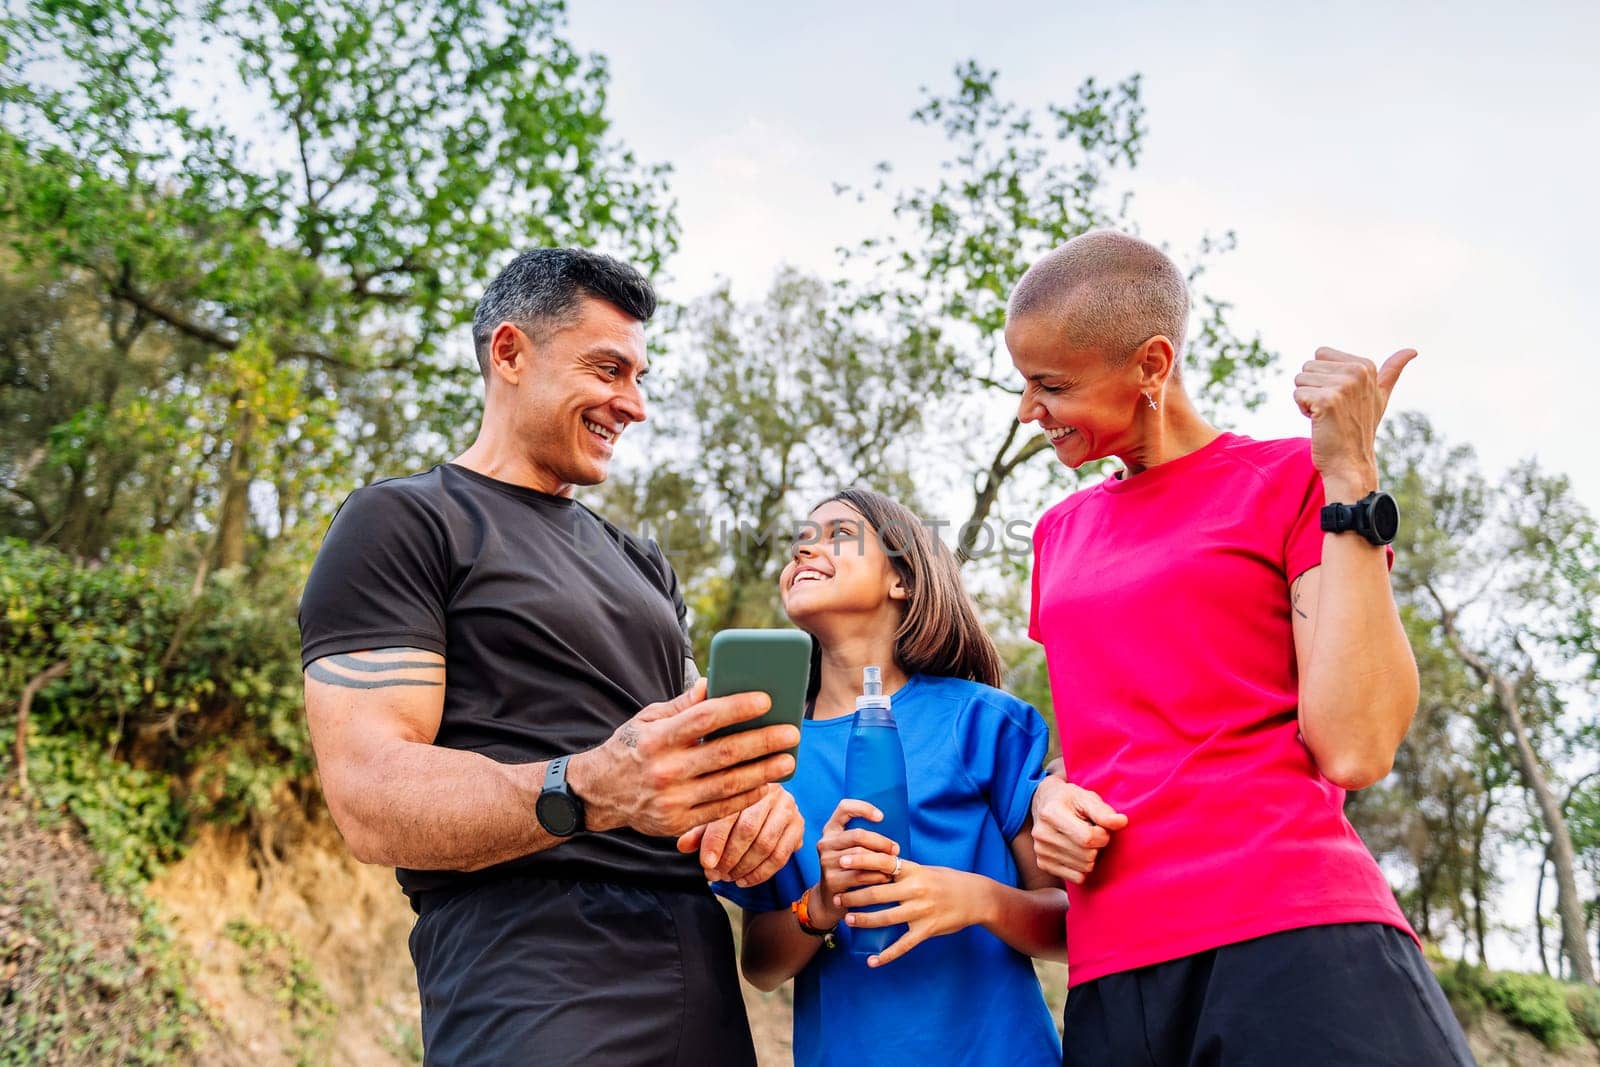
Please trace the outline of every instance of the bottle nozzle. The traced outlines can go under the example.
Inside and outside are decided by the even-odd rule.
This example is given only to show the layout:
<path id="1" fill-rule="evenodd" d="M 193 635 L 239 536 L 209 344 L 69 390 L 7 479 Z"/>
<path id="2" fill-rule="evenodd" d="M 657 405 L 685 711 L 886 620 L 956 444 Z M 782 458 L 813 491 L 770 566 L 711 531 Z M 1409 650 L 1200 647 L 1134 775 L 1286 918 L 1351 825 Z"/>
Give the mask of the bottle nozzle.
<path id="1" fill-rule="evenodd" d="M 868 666 L 864 668 L 863 696 L 881 696 L 883 691 L 880 668 L 876 666 Z"/>

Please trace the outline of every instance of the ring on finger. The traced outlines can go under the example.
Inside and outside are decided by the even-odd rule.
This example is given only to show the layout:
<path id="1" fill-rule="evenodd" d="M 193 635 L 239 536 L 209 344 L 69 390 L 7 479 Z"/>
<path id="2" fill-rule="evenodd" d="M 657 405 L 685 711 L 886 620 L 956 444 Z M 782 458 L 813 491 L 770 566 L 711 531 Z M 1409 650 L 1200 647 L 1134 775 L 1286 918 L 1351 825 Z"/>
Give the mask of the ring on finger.
<path id="1" fill-rule="evenodd" d="M 897 880 L 898 876 L 901 872 L 903 860 L 901 856 L 896 856 L 894 866 L 890 874 L 890 881 Z"/>

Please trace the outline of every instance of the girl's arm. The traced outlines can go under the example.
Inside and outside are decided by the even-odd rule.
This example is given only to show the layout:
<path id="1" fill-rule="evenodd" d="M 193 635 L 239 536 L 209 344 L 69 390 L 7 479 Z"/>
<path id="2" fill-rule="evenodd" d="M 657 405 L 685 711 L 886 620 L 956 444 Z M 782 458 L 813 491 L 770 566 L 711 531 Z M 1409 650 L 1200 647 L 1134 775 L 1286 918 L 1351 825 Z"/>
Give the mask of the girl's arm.
<path id="1" fill-rule="evenodd" d="M 867 964 L 878 967 L 900 958 L 923 941 L 979 924 L 1011 947 L 1027 955 L 1064 962 L 1066 893 L 1053 878 L 1040 870 L 1033 849 L 1030 819 L 1012 840 L 1011 847 L 1018 864 L 1022 888 L 1005 885 L 983 875 L 903 861 L 898 877 L 891 883 L 854 890 L 834 898 L 838 905 L 852 910 L 873 904 L 894 902 L 897 906 L 877 912 L 848 911 L 844 921 L 854 929 L 908 924 L 909 931 Z M 895 857 L 878 854 L 865 860 L 886 875 L 893 871 Z"/>
<path id="2" fill-rule="evenodd" d="M 765 992 L 773 991 L 805 968 L 823 945 L 823 938 L 803 933 L 791 911 L 752 912 L 747 910 L 743 912 L 741 969 L 744 976 L 753 986 Z M 816 901 L 819 895 L 813 888 L 810 900 Z M 814 916 L 812 921 L 821 924 L 821 920 Z"/>
<path id="3" fill-rule="evenodd" d="M 1008 898 L 1003 914 L 1007 929 L 986 922 L 984 927 L 1018 951 L 1030 956 L 1060 962 L 1066 962 L 1065 921 L 1068 904 L 1067 895 L 1059 880 L 1042 870 L 1035 855 L 1031 816 L 1011 841 L 1010 847 L 1017 866 L 1022 890 L 990 883 L 1010 894 L 1021 894 L 1023 901 Z"/>
<path id="4" fill-rule="evenodd" d="M 853 887 L 874 885 L 887 880 L 877 869 L 885 864 L 891 869 L 899 846 L 884 836 L 862 828 L 846 829 L 846 822 L 857 817 L 878 822 L 883 816 L 872 804 L 849 798 L 840 801 L 817 844 L 822 880 L 807 891 L 809 922 L 815 929 L 832 931 L 843 917 L 843 909 L 836 905 L 837 894 Z M 772 991 L 806 967 L 824 942 L 823 938 L 803 932 L 792 910 L 761 913 L 744 912 L 741 969 L 748 982 L 764 991 Z"/>

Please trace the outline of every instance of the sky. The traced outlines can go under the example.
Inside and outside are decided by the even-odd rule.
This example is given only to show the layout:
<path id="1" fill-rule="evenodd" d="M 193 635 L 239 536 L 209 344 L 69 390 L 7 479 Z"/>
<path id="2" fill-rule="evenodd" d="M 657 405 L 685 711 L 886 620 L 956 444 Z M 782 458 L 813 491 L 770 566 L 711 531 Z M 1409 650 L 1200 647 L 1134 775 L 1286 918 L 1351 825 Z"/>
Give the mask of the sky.
<path id="1" fill-rule="evenodd" d="M 1238 249 L 1212 262 L 1205 291 L 1233 303 L 1232 327 L 1282 354 L 1267 406 L 1237 424 L 1257 438 L 1305 434 L 1288 379 L 1321 344 L 1381 360 L 1402 346 L 1421 351 L 1398 385 L 1390 410 L 1420 409 L 1452 440 L 1472 444 L 1491 476 L 1529 455 L 1569 477 L 1589 511 L 1600 515 L 1600 358 L 1590 348 L 1600 276 L 1600 69 L 1590 50 L 1600 35 L 1600 5 L 1316 4 L 866 3 L 761 4 L 574 0 L 568 34 L 579 48 L 604 54 L 612 65 L 609 110 L 617 134 L 644 160 L 670 162 L 683 237 L 663 292 L 688 301 L 725 277 L 744 298 L 758 298 L 781 263 L 831 275 L 838 248 L 884 227 L 882 211 L 834 195 L 833 182 L 865 182 L 877 160 L 894 160 L 899 180 L 932 179 L 943 141 L 908 120 L 927 88 L 949 90 L 955 65 L 969 58 L 1000 72 L 999 93 L 1031 108 L 1071 100 L 1085 76 L 1107 83 L 1141 73 L 1147 132 L 1143 156 L 1130 181 L 1133 217 L 1146 238 L 1186 252 L 1206 233 L 1235 232 Z M 1501 897 L 1507 919 L 1524 928 L 1533 892 L 1523 869 Z M 1496 935 L 1490 962 L 1536 967 L 1526 939 Z"/>
<path id="2" fill-rule="evenodd" d="M 1400 382 L 1390 408 L 1422 410 L 1452 440 L 1473 444 L 1491 475 L 1527 455 L 1571 477 L 1588 509 L 1600 514 L 1600 419 L 1590 411 L 1600 391 L 1600 358 L 1589 350 L 1591 294 L 1599 292 L 1600 67 L 1585 50 L 1600 37 L 1600 4 L 1531 5 L 1509 10 L 1461 5 L 1308 5 L 867 3 L 790 5 L 575 0 L 567 32 L 577 46 L 609 58 L 614 132 L 644 160 L 670 162 L 683 237 L 663 291 L 689 300 L 725 277 L 743 297 L 757 298 L 781 263 L 831 275 L 838 247 L 884 227 L 883 210 L 834 195 L 833 182 L 865 182 L 878 159 L 894 160 L 898 180 L 931 179 L 943 140 L 908 120 L 925 87 L 947 91 L 955 64 L 969 58 L 1000 72 L 999 93 L 1028 107 L 1070 101 L 1085 76 L 1109 83 L 1141 73 L 1147 126 L 1144 155 L 1128 182 L 1141 234 L 1180 253 L 1194 248 L 1205 233 L 1236 232 L 1238 249 L 1214 260 L 1204 290 L 1232 303 L 1235 331 L 1258 334 L 1283 357 L 1267 406 L 1237 424 L 1256 437 L 1306 433 L 1288 379 L 1320 344 L 1381 360 L 1401 346 L 1421 351 Z"/>

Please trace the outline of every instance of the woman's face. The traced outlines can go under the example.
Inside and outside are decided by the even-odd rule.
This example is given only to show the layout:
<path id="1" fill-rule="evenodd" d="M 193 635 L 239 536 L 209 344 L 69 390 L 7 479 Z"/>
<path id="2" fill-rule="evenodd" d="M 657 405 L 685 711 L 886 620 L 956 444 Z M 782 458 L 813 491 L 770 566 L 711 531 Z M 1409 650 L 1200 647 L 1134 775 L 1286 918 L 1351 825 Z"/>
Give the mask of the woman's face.
<path id="1" fill-rule="evenodd" d="M 868 617 L 888 609 L 891 602 L 905 599 L 904 586 L 876 532 L 859 513 L 843 501 L 827 501 L 812 512 L 779 579 L 780 596 L 787 615 L 800 627 L 811 631 L 812 625 L 830 617 L 849 616 Z"/>
<path id="2" fill-rule="evenodd" d="M 1022 424 L 1037 423 L 1046 434 L 1059 460 L 1071 468 L 1110 456 L 1124 456 L 1137 451 L 1147 403 L 1140 390 L 1141 372 L 1134 359 L 1121 368 L 1109 365 L 1103 354 L 1096 350 L 1071 348 L 1062 342 L 1059 327 L 1046 316 L 1031 316 L 1007 323 L 1005 339 L 1015 367 L 1025 381 L 1017 417 Z"/>

